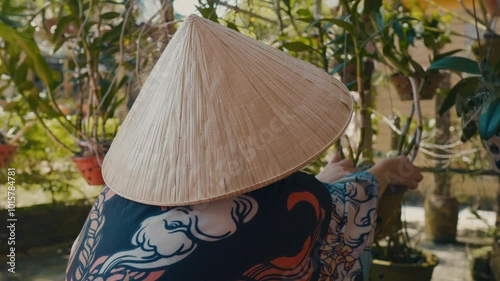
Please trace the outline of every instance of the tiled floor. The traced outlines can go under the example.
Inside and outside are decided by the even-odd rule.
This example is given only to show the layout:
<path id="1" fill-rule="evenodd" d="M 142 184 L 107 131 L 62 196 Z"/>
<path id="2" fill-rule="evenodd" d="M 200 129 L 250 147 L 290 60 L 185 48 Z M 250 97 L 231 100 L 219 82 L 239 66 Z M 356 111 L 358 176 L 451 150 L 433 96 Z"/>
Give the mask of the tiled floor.
<path id="1" fill-rule="evenodd" d="M 484 232 L 488 225 L 494 225 L 495 221 L 495 212 L 479 211 L 480 216 L 485 220 L 483 221 L 479 220 L 466 209 L 461 211 L 460 210 L 458 227 L 457 231 L 459 236 L 458 239 L 461 242 L 454 244 L 437 244 L 425 241 L 424 229 L 424 217 L 425 219 L 424 209 L 420 207 L 406 207 L 404 210 L 407 220 L 412 227 L 409 232 L 413 239 L 423 241 L 418 246 L 431 251 L 440 258 L 440 262 L 434 271 L 432 281 L 472 281 L 467 254 L 468 249 L 478 244 L 488 243 L 486 239 L 474 239 L 469 236 L 480 232 Z"/>

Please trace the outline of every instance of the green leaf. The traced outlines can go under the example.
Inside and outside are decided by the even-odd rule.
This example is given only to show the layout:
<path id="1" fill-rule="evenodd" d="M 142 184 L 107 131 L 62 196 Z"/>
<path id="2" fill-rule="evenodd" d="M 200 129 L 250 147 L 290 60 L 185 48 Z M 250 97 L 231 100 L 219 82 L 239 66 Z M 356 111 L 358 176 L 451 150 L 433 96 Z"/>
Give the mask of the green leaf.
<path id="1" fill-rule="evenodd" d="M 121 14 L 117 12 L 111 11 L 112 12 L 108 12 L 101 15 L 101 18 L 107 20 L 109 20 L 119 17 Z"/>
<path id="2" fill-rule="evenodd" d="M 216 11 L 216 10 L 213 6 L 205 8 L 200 6 L 198 6 L 197 9 L 203 17 L 204 18 L 209 19 L 214 22 L 219 23 L 218 21 L 218 17 Z"/>
<path id="3" fill-rule="evenodd" d="M 420 76 L 423 76 L 425 73 L 425 71 L 421 65 L 416 61 L 410 57 L 408 59 L 410 63 L 414 69 L 416 74 Z"/>
<path id="4" fill-rule="evenodd" d="M 454 71 L 463 72 L 473 74 L 480 75 L 481 73 L 479 66 L 477 62 L 473 60 L 461 57 L 456 57 L 453 56 L 449 57 L 445 57 L 439 60 L 433 62 L 427 70 L 442 69 L 446 69 Z"/>
<path id="5" fill-rule="evenodd" d="M 15 110 L 20 104 L 20 101 L 12 101 L 14 102 L 10 102 L 2 106 L 4 111 L 8 112 L 11 111 Z"/>
<path id="6" fill-rule="evenodd" d="M 26 81 L 28 71 L 28 67 L 27 63 L 22 63 L 22 64 L 18 66 L 15 73 L 13 73 L 14 75 L 14 83 L 18 85 Z"/>
<path id="7" fill-rule="evenodd" d="M 350 23 L 346 21 L 340 19 L 332 18 L 325 18 L 318 21 L 324 21 L 332 23 L 344 29 L 348 32 L 352 34 L 355 33 L 354 26 Z"/>
<path id="8" fill-rule="evenodd" d="M 440 116 L 453 107 L 456 104 L 457 96 L 467 94 L 471 95 L 475 94 L 477 90 L 482 84 L 482 77 L 469 77 L 459 81 L 449 92 L 445 98 L 439 110 Z"/>
<path id="9" fill-rule="evenodd" d="M 307 9 L 299 9 L 297 12 L 298 15 L 302 17 L 308 18 L 312 18 L 312 16 L 311 12 Z"/>
<path id="10" fill-rule="evenodd" d="M 0 21 L 2 21 L 7 24 L 11 26 L 12 27 L 17 28 L 23 26 L 23 23 L 15 21 L 12 20 L 5 16 L 0 14 Z"/>
<path id="11" fill-rule="evenodd" d="M 345 60 L 344 62 L 341 63 L 335 67 L 330 71 L 330 75 L 334 75 L 335 73 L 339 72 L 344 69 L 344 68 L 346 64 Z"/>
<path id="12" fill-rule="evenodd" d="M 72 14 L 75 15 L 79 15 L 80 13 L 80 5 L 79 0 L 69 0 L 68 3 L 68 7 L 69 5 Z"/>
<path id="13" fill-rule="evenodd" d="M 21 33 L 7 25 L 3 23 L 0 23 L 0 37 L 14 46 L 16 46 L 20 49 L 23 50 L 33 63 L 34 70 L 37 75 L 44 84 L 46 86 L 50 88 L 55 87 L 55 81 L 52 75 L 52 72 L 48 64 L 45 59 L 41 54 L 41 52 L 32 37 L 25 36 L 25 34 Z"/>
<path id="14" fill-rule="evenodd" d="M 289 42 L 283 43 L 283 47 L 291 51 L 299 52 L 304 51 L 309 51 L 314 50 L 312 47 L 307 45 L 302 42 L 298 42 L 298 41 L 296 42 Z"/>
<path id="15" fill-rule="evenodd" d="M 451 56 L 457 53 L 462 51 L 462 49 L 456 49 L 454 50 L 440 54 L 436 55 L 433 60 L 436 61 L 437 61 L 443 58 Z"/>
<path id="16" fill-rule="evenodd" d="M 314 18 L 312 16 L 308 16 L 310 17 L 298 18 L 296 20 L 308 23 L 312 23 L 315 22 Z"/>
<path id="17" fill-rule="evenodd" d="M 70 23 L 75 22 L 76 22 L 77 18 L 76 17 L 72 15 L 68 15 L 68 16 L 61 17 L 58 22 L 56 28 L 52 37 L 52 41 L 55 42 L 57 41 L 63 31 L 68 27 Z"/>
<path id="18" fill-rule="evenodd" d="M 283 0 L 283 1 L 285 5 L 286 7 L 287 5 L 288 11 L 291 11 L 291 5 L 290 0 Z M 276 0 L 278 1 L 280 0 Z"/>
<path id="19" fill-rule="evenodd" d="M 378 11 L 380 8 L 382 4 L 382 0 L 367 0 L 365 1 L 364 2 L 364 12 L 369 13 L 373 11 Z"/>
<path id="20" fill-rule="evenodd" d="M 75 36 L 67 36 L 69 37 L 60 38 L 62 39 L 58 40 L 54 46 L 53 51 L 51 52 L 55 53 L 70 39 L 77 37 Z"/>
<path id="21" fill-rule="evenodd" d="M 236 31 L 239 32 L 239 30 L 236 24 L 232 22 L 227 21 L 229 22 L 227 22 L 227 27 Z"/>
<path id="22" fill-rule="evenodd" d="M 476 123 L 472 120 L 471 120 L 463 127 L 462 132 L 461 141 L 465 143 L 466 142 L 472 138 L 477 132 L 477 127 Z"/>
<path id="23" fill-rule="evenodd" d="M 118 25 L 113 27 L 112 28 L 112 29 L 106 32 L 102 35 L 102 39 L 101 42 L 111 43 L 112 44 L 118 42 L 121 34 L 121 30 L 123 25 L 123 22 Z"/>

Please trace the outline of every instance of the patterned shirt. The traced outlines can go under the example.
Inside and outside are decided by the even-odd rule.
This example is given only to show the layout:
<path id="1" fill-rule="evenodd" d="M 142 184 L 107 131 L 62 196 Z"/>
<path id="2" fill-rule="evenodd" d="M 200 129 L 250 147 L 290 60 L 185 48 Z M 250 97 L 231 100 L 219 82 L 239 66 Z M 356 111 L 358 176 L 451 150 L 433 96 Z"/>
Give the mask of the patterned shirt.
<path id="1" fill-rule="evenodd" d="M 91 280 L 95 281 L 132 280 L 216 281 L 233 280 L 243 281 L 260 280 L 363 280 L 363 272 L 360 257 L 366 247 L 372 244 L 378 198 L 378 185 L 372 175 L 365 171 L 352 174 L 333 184 L 323 184 L 310 175 L 299 172 L 266 187 L 238 196 L 208 203 L 177 207 L 163 207 L 147 205 L 131 201 L 121 197 L 105 186 L 93 206 L 80 234 L 73 245 L 66 273 L 66 281 Z"/>

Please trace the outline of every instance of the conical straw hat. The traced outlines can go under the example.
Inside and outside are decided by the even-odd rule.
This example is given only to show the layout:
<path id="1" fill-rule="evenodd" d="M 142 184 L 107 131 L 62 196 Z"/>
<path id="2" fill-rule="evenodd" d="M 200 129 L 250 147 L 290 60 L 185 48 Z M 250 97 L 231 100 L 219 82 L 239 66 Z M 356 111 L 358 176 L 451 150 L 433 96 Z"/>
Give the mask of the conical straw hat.
<path id="1" fill-rule="evenodd" d="M 124 121 L 105 158 L 102 169 L 106 184 L 119 195 L 134 201 L 152 205 L 167 206 L 176 206 L 207 202 L 234 196 L 260 188 L 284 178 L 303 167 L 332 145 L 344 131 L 352 115 L 353 102 L 350 94 L 344 85 L 319 68 L 211 21 L 191 15 L 176 33 L 151 72 L 138 97 Z"/>

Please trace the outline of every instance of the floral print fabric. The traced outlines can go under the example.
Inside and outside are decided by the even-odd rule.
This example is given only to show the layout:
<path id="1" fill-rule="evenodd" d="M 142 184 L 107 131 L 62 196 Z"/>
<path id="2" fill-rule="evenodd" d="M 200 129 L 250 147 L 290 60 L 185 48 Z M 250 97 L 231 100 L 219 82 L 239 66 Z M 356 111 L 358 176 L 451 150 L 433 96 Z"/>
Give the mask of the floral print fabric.
<path id="1" fill-rule="evenodd" d="M 373 242 L 375 226 L 376 226 L 376 211 L 378 203 L 378 198 L 379 186 L 374 176 L 368 172 L 362 171 L 350 175 L 332 184 L 324 183 L 331 195 L 333 210 L 331 217 L 329 229 L 324 244 L 321 248 L 320 257 L 323 265 L 320 280 L 365 280 L 368 273 L 369 263 L 366 262 L 362 265 L 360 261 L 361 254 L 367 255 Z"/>
<path id="2" fill-rule="evenodd" d="M 372 243 L 378 187 L 373 176 L 365 171 L 353 174 L 334 184 L 322 184 L 310 175 L 298 172 L 285 179 L 261 189 L 238 196 L 205 204 L 177 207 L 162 207 L 145 205 L 122 198 L 106 187 L 96 200 L 84 226 L 72 249 L 66 275 L 66 281 L 161 280 L 204 280 L 211 281 L 234 280 L 363 280 L 363 270 L 359 258 L 364 249 Z"/>

